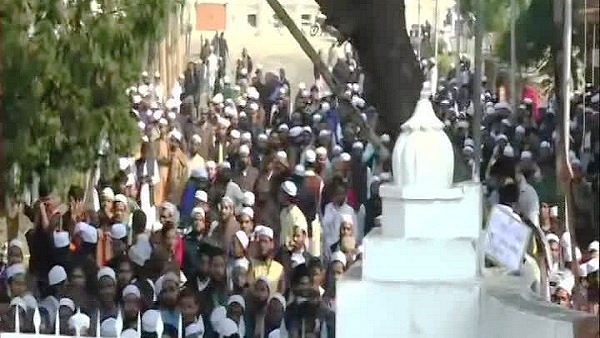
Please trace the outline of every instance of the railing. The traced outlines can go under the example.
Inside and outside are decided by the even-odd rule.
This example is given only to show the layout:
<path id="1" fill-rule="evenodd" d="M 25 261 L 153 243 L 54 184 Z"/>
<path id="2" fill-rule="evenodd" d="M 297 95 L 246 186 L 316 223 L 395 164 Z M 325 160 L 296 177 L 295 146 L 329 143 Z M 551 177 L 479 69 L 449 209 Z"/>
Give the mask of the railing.
<path id="1" fill-rule="evenodd" d="M 77 328 L 75 330 L 74 335 L 61 335 L 61 333 L 59 312 L 57 308 L 54 324 L 54 334 L 41 334 L 42 319 L 40 313 L 39 308 L 35 308 L 33 315 L 33 321 L 34 333 L 21 333 L 21 318 L 19 315 L 22 311 L 15 311 L 15 316 L 14 320 L 15 332 L 6 332 L 0 333 L 0 338 L 32 338 L 69 337 L 91 337 L 102 338 L 100 316 L 99 311 L 96 316 L 95 333 L 89 332 L 92 327 L 87 328 L 87 334 L 81 334 L 81 330 Z M 115 327 L 116 337 L 120 338 L 123 327 L 123 319 L 120 310 L 116 318 Z M 159 316 L 155 325 L 155 331 L 158 337 L 162 337 L 164 330 L 164 324 L 161 317 Z M 178 334 L 177 338 L 183 338 L 183 320 L 180 314 L 178 322 Z M 141 337 L 142 327 L 140 314 L 138 312 L 137 327 L 137 337 Z M 80 313 L 80 309 L 78 309 L 76 313 Z"/>

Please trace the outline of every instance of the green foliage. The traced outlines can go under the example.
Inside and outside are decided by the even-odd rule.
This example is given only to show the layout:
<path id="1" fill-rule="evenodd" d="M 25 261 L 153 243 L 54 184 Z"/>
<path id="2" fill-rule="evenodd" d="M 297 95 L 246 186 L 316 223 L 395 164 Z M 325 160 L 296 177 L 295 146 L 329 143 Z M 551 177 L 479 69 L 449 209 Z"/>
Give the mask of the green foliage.
<path id="1" fill-rule="evenodd" d="M 23 182 L 27 182 L 34 170 L 50 177 L 72 169 L 81 171 L 89 169 L 96 159 L 101 138 L 106 135 L 110 144 L 109 155 L 129 152 L 138 140 L 138 134 L 125 92 L 126 88 L 136 81 L 147 53 L 146 46 L 151 42 L 160 41 L 167 31 L 167 16 L 178 8 L 180 2 L 175 0 L 148 0 L 130 1 L 104 0 L 98 1 L 104 13 L 95 14 L 90 10 L 91 0 L 11 0 L 2 3 L 2 37 L 4 66 L 3 131 L 7 168 L 16 162 L 21 168 Z"/>
<path id="2" fill-rule="evenodd" d="M 484 0 L 461 0 L 461 11 L 466 18 L 469 13 L 476 13 L 477 2 L 480 1 L 483 3 L 483 16 L 485 31 L 489 33 L 497 33 L 502 34 L 510 28 L 510 19 L 511 15 L 510 6 L 511 0 L 496 0 L 492 1 Z M 517 13 L 520 13 L 528 8 L 532 0 L 516 0 L 517 7 L 518 5 Z"/>
<path id="3" fill-rule="evenodd" d="M 519 16 L 516 23 L 516 52 L 518 65 L 529 66 L 539 65 L 540 61 L 544 61 L 553 68 L 552 56 L 550 50 L 554 43 L 557 34 L 553 20 L 553 7 L 552 2 L 545 0 L 532 0 L 530 4 Z M 503 60 L 510 61 L 510 31 L 505 31 L 500 38 L 496 49 L 499 57 Z M 572 41 L 574 46 L 583 46 L 584 41 L 574 22 L 573 37 Z M 574 3 L 573 13 L 577 13 L 577 6 L 581 4 Z"/>
<path id="4" fill-rule="evenodd" d="M 450 53 L 440 53 L 438 57 L 438 72 L 441 77 L 442 73 L 444 75 L 448 74 L 454 67 L 453 65 L 454 61 L 454 56 Z"/>

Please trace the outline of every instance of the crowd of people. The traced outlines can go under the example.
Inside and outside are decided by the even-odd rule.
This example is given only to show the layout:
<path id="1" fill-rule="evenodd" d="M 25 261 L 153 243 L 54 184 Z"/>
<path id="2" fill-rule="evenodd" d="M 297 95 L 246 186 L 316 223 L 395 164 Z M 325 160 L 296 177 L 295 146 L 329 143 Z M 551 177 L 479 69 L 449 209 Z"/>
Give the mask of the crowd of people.
<path id="1" fill-rule="evenodd" d="M 206 45 L 202 57 L 190 64 L 169 95 L 159 85 L 160 73 L 151 78 L 147 72 L 128 92 L 140 130 L 141 150 L 120 159 L 115 177 L 98 181 L 93 190 L 94 203 L 84 202 L 85 189 L 72 185 L 66 204 L 59 201 L 48 186 L 40 186 L 40 199 L 25 211 L 35 226 L 26 234 L 27 243 L 10 240 L 0 279 L 0 296 L 7 305 L 0 322 L 3 331 L 34 332 L 37 324 L 41 332 L 109 337 L 156 337 L 159 331 L 168 336 L 220 338 L 335 337 L 336 281 L 362 257 L 361 240 L 381 222 L 380 184 L 391 181 L 390 165 L 391 139 L 385 133 L 376 144 L 366 138 L 353 120 L 342 118 L 335 99 L 316 74 L 315 85 L 291 84 L 282 68 L 277 73 L 266 72 L 244 51 L 231 70 L 224 61 L 218 47 Z M 553 158 L 554 113 L 541 113 L 536 100 L 526 97 L 518 112 L 512 113 L 502 89 L 495 95 L 486 90 L 483 149 L 483 173 L 491 204 L 502 204 L 546 232 L 553 255 L 548 274 L 558 277 L 553 293 L 558 304 L 598 313 L 598 250 L 598 214 L 585 193 L 597 192 L 598 138 L 585 133 L 593 126 L 573 123 L 574 145 L 573 162 L 580 191 L 576 201 L 576 237 L 578 246 L 587 250 L 580 256 L 569 255 L 571 246 L 557 220 L 554 205 L 539 200 L 533 181 L 551 173 L 546 171 Z M 464 146 L 462 160 L 470 166 L 474 144 L 469 126 L 474 113 L 468 97 L 470 82 L 458 77 L 442 84 L 432 100 L 453 141 Z M 372 111 L 362 96 L 359 64 L 348 54 L 337 61 L 346 65 L 351 79 L 344 94 L 367 120 Z M 592 114 L 598 115 L 597 93 L 583 95 Z M 568 269 L 576 261 L 580 267 L 577 284 Z M 26 244 L 30 251 L 28 263 L 23 255 Z M 577 291 L 586 302 L 575 301 Z M 530 255 L 535 263 L 535 247 Z M 578 122 L 583 114 L 574 114 Z"/>
<path id="2" fill-rule="evenodd" d="M 547 275 L 552 300 L 566 307 L 598 314 L 599 271 L 599 244 L 600 226 L 599 197 L 600 143 L 597 131 L 599 130 L 600 88 L 587 84 L 584 91 L 575 93 L 571 101 L 570 140 L 569 162 L 573 172 L 572 177 L 566 180 L 556 165 L 556 155 L 559 149 L 558 141 L 560 117 L 554 95 L 548 98 L 548 107 L 542 107 L 539 94 L 533 82 L 526 82 L 523 87 L 522 98 L 517 110 L 513 112 L 506 86 L 500 85 L 495 93 L 490 90 L 484 76 L 482 99 L 483 106 L 481 130 L 481 179 L 485 184 L 488 206 L 498 205 L 508 208 L 514 215 L 544 235 L 550 252 L 550 262 L 546 261 L 540 240 L 531 245 L 526 256 L 522 273 L 531 283 L 533 290 L 539 291 L 543 273 Z M 474 116 L 474 108 L 470 101 L 473 78 L 469 68 L 469 61 L 465 59 L 461 63 L 455 77 L 446 82 L 442 80 L 433 101 L 440 118 L 446 124 L 448 133 L 455 144 L 462 146 L 463 158 L 468 167 L 474 165 L 475 144 L 471 126 Z M 557 191 L 547 186 L 555 187 L 557 177 L 570 186 L 571 227 L 573 234 L 568 231 L 569 227 L 564 220 L 564 205 L 560 199 Z"/>

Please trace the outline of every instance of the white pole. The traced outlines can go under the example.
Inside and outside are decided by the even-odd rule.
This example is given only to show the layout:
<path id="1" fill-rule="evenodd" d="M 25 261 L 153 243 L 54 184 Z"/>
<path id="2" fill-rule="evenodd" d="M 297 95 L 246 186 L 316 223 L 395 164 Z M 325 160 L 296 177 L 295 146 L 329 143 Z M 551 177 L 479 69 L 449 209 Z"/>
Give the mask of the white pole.
<path id="1" fill-rule="evenodd" d="M 517 5 L 516 0 L 511 0 L 510 5 L 510 46 L 510 61 L 511 65 L 510 76 L 510 102 L 513 115 L 517 113 L 517 90 L 516 86 L 517 76 L 517 67 L 516 44 L 516 27 Z"/>
<path id="2" fill-rule="evenodd" d="M 455 23 L 455 34 L 456 44 L 455 67 L 455 74 L 456 78 L 458 78 L 461 70 L 460 69 L 460 38 L 462 30 L 461 25 L 462 27 L 461 12 L 461 0 L 457 0 L 456 7 L 456 13 L 457 19 Z"/>
<path id="3" fill-rule="evenodd" d="M 474 182 L 480 182 L 481 158 L 481 123 L 483 110 L 481 97 L 482 87 L 482 66 L 483 62 L 482 51 L 483 46 L 482 46 L 484 30 L 483 0 L 477 0 L 476 3 L 475 16 L 476 20 L 475 25 L 475 37 L 474 76 L 475 80 L 472 99 L 473 101 L 474 119 L 472 128 L 474 144 L 474 162 L 472 174 L 472 178 Z"/>
<path id="4" fill-rule="evenodd" d="M 438 55 L 439 51 L 438 34 L 438 28 L 439 12 L 438 10 L 439 0 L 435 0 L 434 16 L 435 20 L 434 25 L 434 33 L 432 38 L 434 44 L 434 48 L 435 68 L 438 70 L 435 70 L 436 74 L 434 81 L 432 84 L 432 93 L 434 94 L 437 92 L 439 72 L 438 59 L 439 59 Z"/>
<path id="5" fill-rule="evenodd" d="M 421 0 L 418 0 L 418 19 L 417 17 L 418 25 L 418 49 L 417 54 L 420 61 L 421 55 L 421 49 L 422 39 L 423 33 L 421 29 Z"/>

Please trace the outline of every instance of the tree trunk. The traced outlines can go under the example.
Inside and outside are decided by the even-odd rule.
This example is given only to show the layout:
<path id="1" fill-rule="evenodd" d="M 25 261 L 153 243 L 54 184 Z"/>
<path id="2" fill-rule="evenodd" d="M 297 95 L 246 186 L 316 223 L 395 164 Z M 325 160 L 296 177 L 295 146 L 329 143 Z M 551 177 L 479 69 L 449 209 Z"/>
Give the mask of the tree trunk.
<path id="1" fill-rule="evenodd" d="M 348 39 L 357 50 L 361 65 L 365 74 L 365 99 L 377 109 L 378 114 L 377 133 L 388 133 L 393 139 L 400 133 L 400 127 L 412 114 L 419 96 L 424 78 L 416 56 L 411 45 L 406 28 L 404 0 L 385 0 L 364 2 L 363 0 L 316 0 L 327 17 L 326 23 L 335 27 L 340 33 L 342 39 Z"/>

